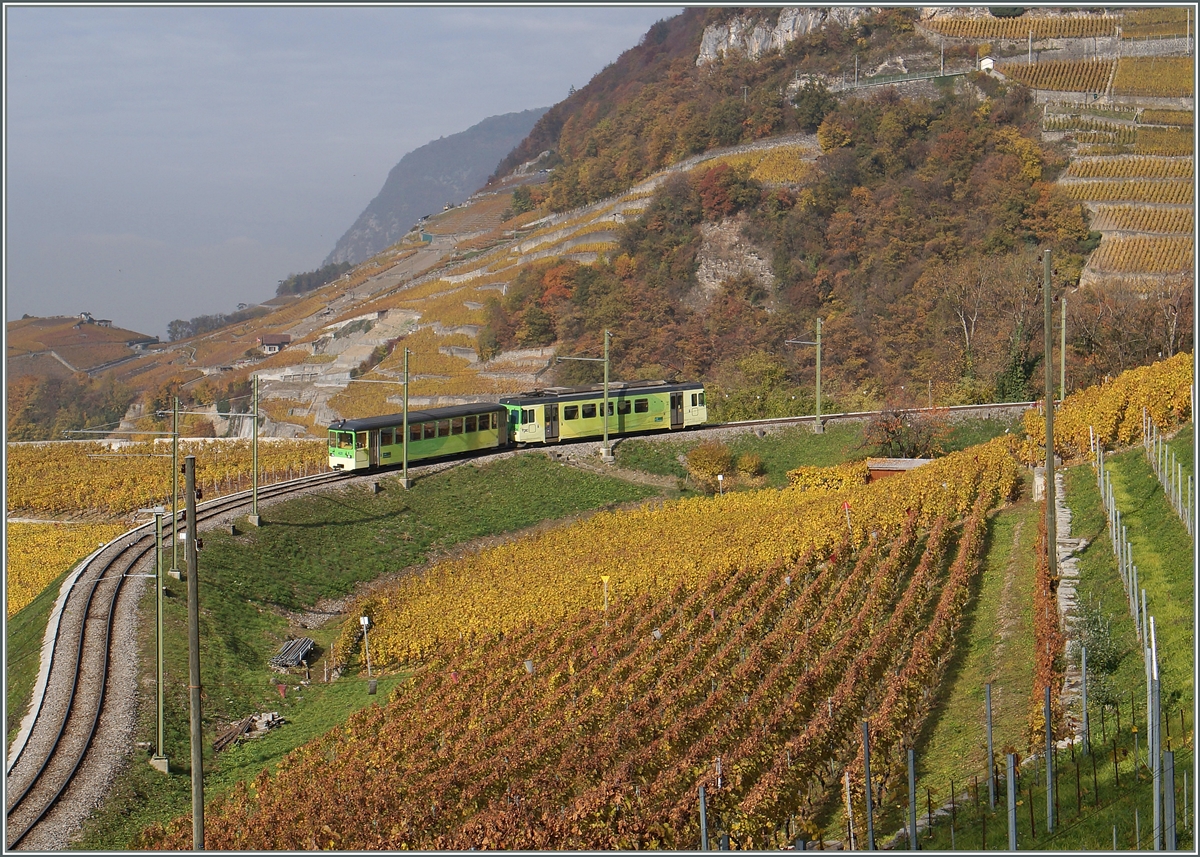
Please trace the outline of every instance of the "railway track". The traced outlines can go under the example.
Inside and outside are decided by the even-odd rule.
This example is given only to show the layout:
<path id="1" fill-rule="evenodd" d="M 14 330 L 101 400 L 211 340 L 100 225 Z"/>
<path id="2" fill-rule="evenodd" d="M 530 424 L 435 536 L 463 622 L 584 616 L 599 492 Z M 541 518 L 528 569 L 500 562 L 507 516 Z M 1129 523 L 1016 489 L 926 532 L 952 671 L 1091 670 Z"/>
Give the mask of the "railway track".
<path id="1" fill-rule="evenodd" d="M 148 523 L 132 530 L 94 552 L 64 584 L 49 623 L 33 705 L 10 752 L 6 770 L 6 849 L 58 850 L 67 846 L 64 837 L 90 799 L 87 787 L 73 788 L 84 781 L 106 780 L 128 744 L 132 694 L 113 694 L 108 691 L 119 683 L 136 684 L 136 659 L 115 650 L 115 641 L 128 639 L 137 617 L 137 604 L 149 578 L 154 574 L 155 527 Z M 356 474 L 331 472 L 259 488 L 259 500 L 271 500 L 353 479 Z M 205 502 L 197 507 L 197 526 L 202 527 L 249 510 L 252 492 L 241 492 Z"/>

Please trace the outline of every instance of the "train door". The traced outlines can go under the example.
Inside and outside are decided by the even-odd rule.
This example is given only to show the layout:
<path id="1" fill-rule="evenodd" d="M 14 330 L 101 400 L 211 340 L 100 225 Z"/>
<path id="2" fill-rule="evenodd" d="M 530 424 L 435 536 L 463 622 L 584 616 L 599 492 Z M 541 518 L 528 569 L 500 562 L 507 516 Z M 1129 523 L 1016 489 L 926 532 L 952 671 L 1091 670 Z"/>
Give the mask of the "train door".
<path id="1" fill-rule="evenodd" d="M 559 407 L 557 403 L 544 405 L 545 433 L 545 442 L 557 442 L 559 438 Z"/>
<path id="2" fill-rule="evenodd" d="M 670 429 L 683 428 L 683 404 L 684 394 L 681 392 L 672 392 L 670 399 Z"/>
<path id="3" fill-rule="evenodd" d="M 380 464 L 379 454 L 380 456 L 380 432 L 376 430 L 368 433 L 368 457 L 371 468 L 378 468 Z"/>

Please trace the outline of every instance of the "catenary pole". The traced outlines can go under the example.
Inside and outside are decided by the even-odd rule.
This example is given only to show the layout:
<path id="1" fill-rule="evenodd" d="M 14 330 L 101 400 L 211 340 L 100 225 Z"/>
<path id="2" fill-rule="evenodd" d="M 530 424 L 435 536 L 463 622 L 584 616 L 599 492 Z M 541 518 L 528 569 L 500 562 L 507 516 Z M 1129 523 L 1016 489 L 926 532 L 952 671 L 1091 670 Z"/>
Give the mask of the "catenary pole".
<path id="1" fill-rule="evenodd" d="M 195 479 L 195 455 L 185 457 L 185 508 L 187 530 L 186 547 L 189 668 L 192 806 L 193 820 L 193 850 L 204 850 L 204 813 L 202 739 L 201 685 L 199 645 L 198 566 Z"/>
<path id="2" fill-rule="evenodd" d="M 1056 539 L 1054 461 L 1054 413 L 1052 353 L 1053 341 L 1051 250 L 1046 250 L 1044 254 L 1044 365 L 1045 417 L 1045 450 L 1046 456 L 1045 479 L 1047 550 L 1048 578 L 1053 581 L 1056 576 Z"/>

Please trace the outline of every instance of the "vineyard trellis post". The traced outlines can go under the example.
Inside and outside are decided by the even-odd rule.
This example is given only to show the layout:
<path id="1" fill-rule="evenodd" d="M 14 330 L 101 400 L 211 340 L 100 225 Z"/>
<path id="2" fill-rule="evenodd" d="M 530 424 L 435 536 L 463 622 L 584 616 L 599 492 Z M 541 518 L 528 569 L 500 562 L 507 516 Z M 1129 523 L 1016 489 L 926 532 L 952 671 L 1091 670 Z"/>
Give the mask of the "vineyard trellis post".
<path id="1" fill-rule="evenodd" d="M 989 768 L 988 772 L 989 806 L 991 811 L 995 811 L 996 785 L 996 766 L 993 745 L 992 713 L 991 696 L 992 685 L 990 682 L 985 685 L 987 745 L 988 761 Z"/>
<path id="2" fill-rule="evenodd" d="M 1054 831 L 1054 806 L 1053 735 L 1053 729 L 1051 715 L 1051 693 L 1050 688 L 1047 684 L 1044 689 L 1045 750 L 1046 784 L 1046 830 L 1048 834 Z"/>
<path id="3" fill-rule="evenodd" d="M 1087 647 L 1081 647 L 1081 693 L 1083 753 L 1090 754 L 1090 735 L 1087 690 Z"/>
<path id="4" fill-rule="evenodd" d="M 698 795 L 699 803 L 700 825 L 700 851 L 708 851 L 708 844 L 707 822 L 706 809 L 706 799 L 705 786 L 700 784 Z"/>
<path id="5" fill-rule="evenodd" d="M 1163 752 L 1164 802 L 1163 812 L 1166 821 L 1164 830 L 1166 838 L 1166 850 L 1171 851 L 1176 850 L 1177 823 L 1176 817 L 1174 769 L 1174 755 L 1172 750 Z"/>
<path id="6" fill-rule="evenodd" d="M 1017 850 L 1016 771 L 1015 754 L 1009 753 L 1006 757 L 1007 768 L 1006 773 L 1008 832 L 1008 850 L 1013 851 Z"/>
<path id="7" fill-rule="evenodd" d="M 908 826 L 909 850 L 920 850 L 919 840 L 916 833 L 916 813 L 915 758 L 915 750 L 910 747 L 907 751 L 908 790 L 909 794 L 908 819 Z"/>
<path id="8" fill-rule="evenodd" d="M 869 726 L 867 719 L 861 722 L 863 745 L 864 775 L 867 837 L 866 850 L 871 851 L 875 850 L 873 827 L 873 801 L 871 777 L 870 771 Z"/>

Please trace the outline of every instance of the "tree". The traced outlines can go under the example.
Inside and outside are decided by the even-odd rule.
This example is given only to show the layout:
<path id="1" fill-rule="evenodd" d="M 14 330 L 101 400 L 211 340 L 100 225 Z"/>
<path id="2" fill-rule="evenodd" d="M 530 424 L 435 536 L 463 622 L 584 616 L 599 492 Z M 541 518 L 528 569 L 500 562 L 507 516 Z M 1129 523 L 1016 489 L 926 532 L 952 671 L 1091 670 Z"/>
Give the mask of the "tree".
<path id="1" fill-rule="evenodd" d="M 802 130 L 812 133 L 816 132 L 827 115 L 837 107 L 837 99 L 826 88 L 821 81 L 809 78 L 800 88 L 794 99 L 796 119 Z"/>

